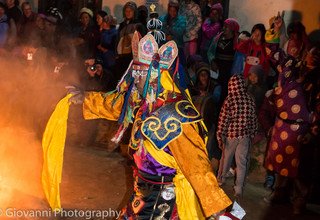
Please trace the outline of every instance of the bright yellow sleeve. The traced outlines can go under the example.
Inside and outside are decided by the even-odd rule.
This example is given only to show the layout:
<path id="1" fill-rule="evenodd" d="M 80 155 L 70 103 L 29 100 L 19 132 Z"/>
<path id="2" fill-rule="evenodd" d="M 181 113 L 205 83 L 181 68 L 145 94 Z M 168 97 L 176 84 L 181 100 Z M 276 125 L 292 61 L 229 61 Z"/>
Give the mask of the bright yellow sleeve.
<path id="1" fill-rule="evenodd" d="M 194 127 L 190 124 L 183 124 L 183 133 L 176 139 L 169 144 L 169 147 L 179 167 L 184 175 L 192 186 L 195 192 L 198 197 L 203 211 L 206 217 L 208 217 L 228 207 L 232 202 L 225 193 L 219 186 L 216 178 L 213 173 L 211 165 L 206 152 L 206 147 L 202 139 L 197 132 Z"/>
<path id="2" fill-rule="evenodd" d="M 83 106 L 83 115 L 85 119 L 95 119 L 102 118 L 115 121 L 119 118 L 123 104 L 124 99 L 124 95 L 116 92 L 110 93 L 108 94 L 100 92 L 86 92 L 84 101 Z"/>

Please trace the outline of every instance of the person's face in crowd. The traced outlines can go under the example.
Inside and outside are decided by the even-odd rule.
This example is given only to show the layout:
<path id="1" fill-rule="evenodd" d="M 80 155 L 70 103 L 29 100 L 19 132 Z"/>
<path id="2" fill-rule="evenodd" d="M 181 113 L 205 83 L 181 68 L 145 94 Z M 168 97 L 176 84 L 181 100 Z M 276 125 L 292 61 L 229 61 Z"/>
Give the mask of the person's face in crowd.
<path id="1" fill-rule="evenodd" d="M 89 25 L 90 20 L 90 16 L 86 13 L 82 13 L 80 19 L 82 25 L 86 27 Z"/>
<path id="2" fill-rule="evenodd" d="M 258 83 L 258 77 L 256 73 L 251 73 L 253 72 L 249 73 L 248 77 L 250 84 L 252 84 L 253 85 Z"/>
<path id="3" fill-rule="evenodd" d="M 204 70 L 200 72 L 199 75 L 199 80 L 201 84 L 201 85 L 206 86 L 208 83 L 209 77 L 209 73 L 206 71 Z"/>
<path id="4" fill-rule="evenodd" d="M 14 6 L 14 0 L 6 0 L 6 4 L 9 8 Z"/>
<path id="5" fill-rule="evenodd" d="M 261 43 L 262 35 L 261 31 L 258 29 L 257 29 L 252 33 L 251 37 L 256 44 L 259 45 Z"/>
<path id="6" fill-rule="evenodd" d="M 132 20 L 134 17 L 134 10 L 129 7 L 126 7 L 125 12 L 125 18 L 128 20 Z"/>
<path id="7" fill-rule="evenodd" d="M 96 21 L 99 27 L 100 25 L 101 27 L 103 20 L 103 18 L 99 15 L 96 16 Z"/>
<path id="8" fill-rule="evenodd" d="M 307 53 L 305 59 L 306 65 L 309 67 L 314 67 L 318 64 L 317 63 L 316 59 L 314 55 L 316 51 L 316 48 L 314 47 L 310 49 Z"/>
<path id="9" fill-rule="evenodd" d="M 225 23 L 223 27 L 223 32 L 224 30 L 223 36 L 228 39 L 232 38 L 233 36 L 233 32 L 228 24 Z"/>
<path id="10" fill-rule="evenodd" d="M 27 18 L 31 16 L 32 14 L 32 10 L 30 5 L 29 4 L 25 4 L 23 8 L 22 9 L 23 13 Z"/>
<path id="11" fill-rule="evenodd" d="M 143 75 L 135 75 L 134 78 L 134 83 L 140 95 L 144 94 L 143 93 L 144 86 L 146 82 L 147 74 Z"/>
<path id="12" fill-rule="evenodd" d="M 176 8 L 174 7 L 169 7 L 168 9 L 168 13 L 171 18 L 173 18 L 177 17 L 178 12 Z"/>
<path id="13" fill-rule="evenodd" d="M 211 10 L 210 15 L 209 15 L 211 20 L 215 22 L 217 22 L 219 19 L 219 12 L 216 10 Z"/>
<path id="14" fill-rule="evenodd" d="M 36 25 L 39 29 L 43 30 L 45 28 L 44 19 L 42 17 L 38 16 L 37 15 L 36 21 Z"/>

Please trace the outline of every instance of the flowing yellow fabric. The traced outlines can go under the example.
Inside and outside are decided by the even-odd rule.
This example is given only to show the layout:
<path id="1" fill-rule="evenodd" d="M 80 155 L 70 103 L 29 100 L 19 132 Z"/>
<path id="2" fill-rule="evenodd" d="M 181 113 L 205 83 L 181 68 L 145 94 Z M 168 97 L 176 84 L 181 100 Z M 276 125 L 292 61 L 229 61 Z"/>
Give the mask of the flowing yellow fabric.
<path id="1" fill-rule="evenodd" d="M 201 209 L 196 195 L 192 187 L 181 171 L 175 160 L 172 156 L 168 154 L 163 151 L 159 151 L 155 149 L 149 141 L 145 140 L 144 145 L 149 153 L 162 165 L 176 169 L 177 173 L 173 180 L 174 186 L 175 184 L 176 201 L 179 219 L 186 220 L 195 220 L 199 219 L 200 220 L 205 219 Z"/>
<path id="2" fill-rule="evenodd" d="M 68 100 L 73 95 L 69 94 L 61 100 L 60 100 L 50 118 L 48 122 L 42 138 L 43 156 L 42 184 L 44 192 L 50 206 L 53 211 L 61 211 L 60 194 L 60 190 L 59 186 L 61 182 L 63 159 L 64 147 L 65 143 L 67 127 L 67 122 L 69 110 L 69 105 Z"/>
<path id="3" fill-rule="evenodd" d="M 120 94 L 116 92 L 105 95 L 107 94 L 100 92 L 87 92 L 86 94 L 85 92 L 85 97 L 83 105 L 83 115 L 86 120 L 102 118 L 114 121 L 118 120 L 119 116 L 121 113 L 122 108 L 124 100 L 124 94 Z"/>

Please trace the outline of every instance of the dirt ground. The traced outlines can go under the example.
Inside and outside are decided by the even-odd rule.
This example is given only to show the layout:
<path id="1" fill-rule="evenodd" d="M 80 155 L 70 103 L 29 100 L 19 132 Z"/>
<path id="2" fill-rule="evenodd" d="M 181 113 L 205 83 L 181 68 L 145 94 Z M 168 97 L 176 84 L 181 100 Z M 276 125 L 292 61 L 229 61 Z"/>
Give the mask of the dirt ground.
<path id="1" fill-rule="evenodd" d="M 89 122 L 85 121 L 75 122 L 71 116 L 69 126 L 69 131 L 65 148 L 63 173 L 61 186 L 61 203 L 64 211 L 59 215 L 55 215 L 51 213 L 47 216 L 33 217 L 27 216 L 14 217 L 11 209 L 10 216 L 4 217 L 3 213 L 1 219 L 47 219 L 51 220 L 66 219 L 115 219 L 121 209 L 129 199 L 132 192 L 132 173 L 131 168 L 132 162 L 125 157 L 118 148 L 116 149 L 107 141 L 104 143 L 93 143 L 96 138 L 96 131 L 94 128 L 101 122 L 93 121 Z M 268 193 L 263 187 L 264 174 L 263 169 L 256 169 L 248 175 L 243 200 L 241 204 L 247 213 L 244 219 L 247 220 L 312 220 L 320 219 L 320 206 L 308 204 L 308 210 L 306 214 L 299 216 L 292 216 L 292 209 L 290 204 L 284 205 L 270 206 L 263 201 L 263 197 Z M 11 207 L 21 210 L 48 210 L 48 206 L 42 194 L 32 195 L 24 192 L 20 189 L 13 189 L 14 198 L 9 201 L 6 208 Z M 107 138 L 111 137 L 112 133 L 116 128 L 116 123 L 108 123 L 104 128 L 107 133 Z M 232 199 L 232 185 L 233 180 L 229 179 L 227 183 L 223 188 Z M 0 188 L 0 192 L 6 190 L 4 187 Z M 85 129 L 88 132 L 80 132 Z M 15 205 L 19 202 L 19 206 Z"/>

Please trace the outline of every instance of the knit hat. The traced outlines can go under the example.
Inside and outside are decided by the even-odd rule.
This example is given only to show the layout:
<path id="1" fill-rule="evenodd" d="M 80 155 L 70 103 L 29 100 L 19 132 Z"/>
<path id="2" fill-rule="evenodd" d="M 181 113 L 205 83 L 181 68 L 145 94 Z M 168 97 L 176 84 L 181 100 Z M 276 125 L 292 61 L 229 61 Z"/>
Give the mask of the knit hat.
<path id="1" fill-rule="evenodd" d="M 93 17 L 93 13 L 92 10 L 88 9 L 90 8 L 84 7 L 80 10 L 79 14 L 79 18 L 83 13 L 87 13 L 90 17 Z"/>
<path id="2" fill-rule="evenodd" d="M 171 7 L 173 7 L 177 9 L 178 11 L 179 9 L 179 4 L 178 0 L 169 0 L 168 4 L 168 8 Z"/>
<path id="3" fill-rule="evenodd" d="M 224 24 L 227 24 L 232 31 L 234 32 L 234 36 L 233 45 L 234 49 L 236 48 L 238 40 L 239 32 L 240 27 L 238 21 L 236 19 L 232 18 L 229 18 L 224 21 Z M 220 33 L 216 38 L 217 41 L 220 37 L 222 33 Z"/>
<path id="4" fill-rule="evenodd" d="M 221 4 L 219 3 L 215 3 L 217 4 L 214 4 L 210 6 L 212 12 L 212 10 L 217 10 L 220 15 L 223 13 L 223 8 Z"/>
<path id="5" fill-rule="evenodd" d="M 210 74 L 210 68 L 209 64 L 206 64 L 208 63 L 201 61 L 203 62 L 199 62 L 196 66 L 196 73 L 197 77 L 200 73 L 200 72 L 205 71 L 209 74 Z"/>
<path id="6" fill-rule="evenodd" d="M 229 25 L 230 29 L 234 32 L 236 33 L 239 32 L 240 27 L 238 21 L 236 19 L 232 18 L 229 18 L 225 20 L 224 23 L 228 25 Z"/>

